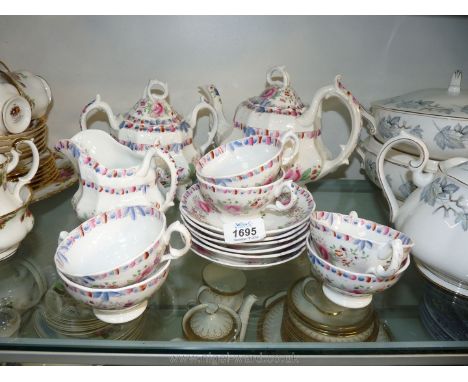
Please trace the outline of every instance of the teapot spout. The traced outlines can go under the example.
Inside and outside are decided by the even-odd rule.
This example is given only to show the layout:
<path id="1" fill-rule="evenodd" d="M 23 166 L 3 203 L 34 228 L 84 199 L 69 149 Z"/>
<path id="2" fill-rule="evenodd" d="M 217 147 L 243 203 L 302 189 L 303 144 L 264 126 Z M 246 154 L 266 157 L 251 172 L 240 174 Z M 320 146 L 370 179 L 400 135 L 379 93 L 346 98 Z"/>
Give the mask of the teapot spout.
<path id="1" fill-rule="evenodd" d="M 207 86 L 199 87 L 199 91 L 209 104 L 215 109 L 218 119 L 218 126 L 217 133 L 215 139 L 215 144 L 219 145 L 227 138 L 233 129 L 232 124 L 228 122 L 225 116 L 221 99 L 220 94 L 217 88 L 213 85 L 209 85 Z"/>
<path id="2" fill-rule="evenodd" d="M 250 315 L 250 312 L 252 307 L 258 299 L 259 298 L 255 295 L 251 294 L 245 299 L 239 311 L 239 315 L 241 320 L 242 325 L 241 330 L 238 341 L 243 342 L 245 338 L 247 328 Z"/>

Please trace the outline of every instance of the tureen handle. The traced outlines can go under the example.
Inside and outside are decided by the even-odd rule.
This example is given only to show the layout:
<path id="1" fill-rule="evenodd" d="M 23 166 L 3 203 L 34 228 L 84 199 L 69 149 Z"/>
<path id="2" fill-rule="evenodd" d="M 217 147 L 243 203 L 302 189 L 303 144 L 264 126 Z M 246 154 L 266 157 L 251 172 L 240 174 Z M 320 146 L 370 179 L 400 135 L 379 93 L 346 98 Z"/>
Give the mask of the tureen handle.
<path id="1" fill-rule="evenodd" d="M 215 109 L 202 97 L 202 101 L 193 108 L 190 118 L 188 118 L 188 125 L 195 130 L 197 123 L 199 113 L 203 110 L 207 110 L 210 115 L 210 126 L 206 143 L 202 145 L 198 149 L 201 155 L 205 154 L 205 153 L 208 148 L 212 143 L 216 135 L 218 128 L 218 116 Z"/>
<path id="2" fill-rule="evenodd" d="M 172 260 L 179 258 L 184 255 L 188 252 L 191 246 L 191 235 L 185 226 L 178 221 L 176 221 L 169 226 L 165 232 L 163 236 L 163 241 L 169 248 L 168 253 L 162 256 L 161 261 Z M 170 244 L 170 238 L 174 232 L 178 232 L 181 236 L 184 243 L 184 247 L 180 249 L 173 248 Z"/>
<path id="3" fill-rule="evenodd" d="M 290 77 L 288 73 L 285 69 L 286 69 L 285 66 L 273 66 L 267 73 L 266 78 L 267 82 L 270 86 L 274 86 L 284 88 L 282 89 L 289 87 L 290 83 Z M 277 73 L 280 74 L 282 78 L 282 80 L 273 80 L 273 76 Z"/>
<path id="4" fill-rule="evenodd" d="M 429 159 L 429 154 L 426 145 L 420 139 L 402 131 L 399 135 L 389 140 L 383 145 L 376 158 L 376 168 L 377 178 L 382 186 L 382 189 L 385 197 L 389 204 L 390 210 L 390 221 L 394 222 L 398 216 L 399 208 L 398 202 L 386 178 L 384 170 L 384 161 L 387 154 L 392 148 L 394 146 L 401 143 L 409 143 L 415 146 L 418 150 L 420 154 L 418 161 L 409 160 L 409 168 L 412 173 L 412 179 L 416 186 L 420 187 L 424 187 L 432 181 L 434 174 L 426 173 L 422 173 Z"/>
<path id="5" fill-rule="evenodd" d="M 175 197 L 178 185 L 178 181 L 177 170 L 176 165 L 171 155 L 167 151 L 157 147 L 151 147 L 146 153 L 141 166 L 136 175 L 145 176 L 152 167 L 152 160 L 154 156 L 160 157 L 166 164 L 169 170 L 170 174 L 170 185 L 168 190 L 164 197 L 165 198 L 159 209 L 160 211 L 165 212 L 169 208 L 174 205 L 173 201 Z"/>
<path id="6" fill-rule="evenodd" d="M 321 121 L 321 105 L 324 99 L 335 97 L 345 105 L 350 113 L 352 129 L 346 145 L 340 145 L 341 151 L 336 158 L 329 160 L 324 154 L 322 169 L 317 179 L 320 179 L 340 166 L 345 164 L 349 164 L 348 158 L 353 152 L 358 142 L 362 125 L 361 120 L 361 106 L 352 94 L 344 86 L 341 81 L 341 75 L 335 76 L 335 81 L 333 85 L 325 86 L 318 90 L 313 99 L 310 106 L 304 114 L 297 120 L 300 125 L 307 127 L 314 125 L 317 120 Z M 319 130 L 319 126 L 315 126 L 315 130 Z"/>
<path id="7" fill-rule="evenodd" d="M 119 129 L 117 120 L 113 113 L 111 107 L 105 102 L 101 100 L 101 95 L 97 94 L 95 99 L 88 103 L 83 109 L 80 118 L 80 127 L 82 131 L 86 130 L 88 129 L 87 122 L 88 116 L 91 111 L 96 110 L 101 110 L 105 112 L 108 118 L 109 124 L 113 130 L 117 130 Z"/>
<path id="8" fill-rule="evenodd" d="M 154 79 L 153 79 L 149 81 L 147 86 L 146 86 L 143 94 L 143 98 L 148 98 L 156 101 L 159 100 L 163 100 L 167 98 L 169 93 L 168 84 L 158 80 Z M 153 93 L 151 89 L 158 87 L 162 89 L 162 94 Z"/>
<path id="9" fill-rule="evenodd" d="M 32 139 L 30 140 L 17 141 L 15 144 L 15 149 L 19 143 L 23 143 L 27 144 L 30 148 L 32 153 L 32 158 L 33 158 L 31 166 L 27 174 L 17 179 L 13 193 L 14 196 L 17 200 L 22 201 L 20 193 L 22 188 L 26 185 L 29 184 L 38 171 L 40 159 L 39 158 L 39 153 L 37 148 Z M 19 151 L 18 149 L 15 150 Z"/>

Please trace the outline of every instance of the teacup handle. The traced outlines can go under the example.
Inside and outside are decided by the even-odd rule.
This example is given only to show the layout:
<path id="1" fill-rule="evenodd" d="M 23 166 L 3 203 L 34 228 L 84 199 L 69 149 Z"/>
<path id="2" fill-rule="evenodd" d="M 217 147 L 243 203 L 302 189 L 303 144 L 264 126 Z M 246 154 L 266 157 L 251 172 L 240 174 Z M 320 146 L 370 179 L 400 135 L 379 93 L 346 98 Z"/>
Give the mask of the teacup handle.
<path id="1" fill-rule="evenodd" d="M 291 154 L 287 155 L 283 155 L 282 162 L 282 166 L 286 166 L 290 164 L 294 159 L 298 153 L 299 151 L 299 146 L 300 144 L 298 136 L 293 132 L 291 131 L 286 132 L 281 139 L 283 147 L 282 150 L 284 150 L 284 146 L 289 142 L 291 142 L 292 147 Z"/>
<path id="2" fill-rule="evenodd" d="M 190 233 L 185 226 L 178 221 L 176 221 L 169 226 L 164 234 L 162 238 L 163 242 L 169 247 L 169 252 L 162 256 L 161 261 L 172 260 L 180 258 L 188 252 L 191 246 L 191 237 Z M 183 248 L 179 249 L 173 248 L 170 244 L 170 239 L 174 231 L 180 233 L 185 244 Z"/>
<path id="3" fill-rule="evenodd" d="M 210 123 L 207 142 L 199 147 L 200 154 L 203 155 L 212 143 L 214 139 L 218 129 L 218 116 L 215 109 L 208 103 L 202 97 L 202 102 L 196 105 L 192 111 L 191 116 L 188 121 L 189 125 L 195 130 L 197 123 L 199 111 L 206 110 L 210 113 Z"/>
<path id="4" fill-rule="evenodd" d="M 22 140 L 24 141 L 19 141 L 15 143 L 15 149 L 19 143 L 23 143 L 27 144 L 30 148 L 32 152 L 33 161 L 30 169 L 27 174 L 23 176 L 18 178 L 13 192 L 14 196 L 17 200 L 21 201 L 20 193 L 22 188 L 26 185 L 29 184 L 38 171 L 40 159 L 39 158 L 39 153 L 36 146 L 33 142 L 33 140 Z"/>
<path id="5" fill-rule="evenodd" d="M 88 129 L 87 122 L 88 116 L 91 111 L 96 110 L 101 110 L 105 112 L 108 118 L 109 124 L 112 129 L 118 131 L 119 129 L 118 122 L 112 111 L 111 107 L 106 102 L 102 101 L 101 97 L 98 93 L 93 101 L 88 103 L 83 109 L 80 118 L 80 127 L 82 131 L 86 130 Z"/>
<path id="6" fill-rule="evenodd" d="M 396 239 L 391 242 L 392 252 L 391 256 L 392 256 L 390 264 L 386 271 L 382 265 L 378 265 L 377 267 L 371 267 L 364 273 L 373 274 L 379 277 L 388 277 L 393 275 L 400 269 L 403 258 L 403 245 L 401 239 Z M 387 250 L 384 247 L 383 250 Z"/>
<path id="7" fill-rule="evenodd" d="M 295 188 L 292 184 L 292 179 L 284 181 L 273 191 L 276 199 L 285 191 L 290 194 L 290 201 L 286 205 L 282 204 L 278 199 L 273 203 L 266 206 L 265 209 L 272 211 L 286 211 L 292 208 L 296 204 L 297 200 L 297 196 L 295 192 Z"/>

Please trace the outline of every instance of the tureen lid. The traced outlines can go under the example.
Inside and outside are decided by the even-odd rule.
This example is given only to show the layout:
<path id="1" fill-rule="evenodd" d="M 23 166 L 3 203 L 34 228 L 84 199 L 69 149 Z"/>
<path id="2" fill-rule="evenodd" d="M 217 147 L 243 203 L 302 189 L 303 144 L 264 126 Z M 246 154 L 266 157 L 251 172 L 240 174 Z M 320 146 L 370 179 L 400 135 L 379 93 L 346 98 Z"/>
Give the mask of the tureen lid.
<path id="1" fill-rule="evenodd" d="M 455 179 L 464 184 L 468 185 L 468 158 L 453 158 L 440 163 L 441 170 L 444 174 L 449 176 Z"/>
<path id="2" fill-rule="evenodd" d="M 238 293 L 243 290 L 246 284 L 246 276 L 242 271 L 221 266 L 212 262 L 204 268 L 202 275 L 204 283 L 216 292 L 226 295 L 233 295 Z"/>
<path id="3" fill-rule="evenodd" d="M 429 115 L 468 119 L 468 90 L 461 90 L 462 71 L 455 71 L 452 76 L 448 89 L 426 89 L 413 92 L 372 103 L 372 106 L 396 110 Z"/>
<path id="4" fill-rule="evenodd" d="M 233 311 L 230 308 L 213 303 L 199 304 L 187 312 L 183 320 L 183 327 L 186 337 L 191 340 L 214 341 L 230 341 L 234 339 L 236 335 L 240 330 L 241 324 L 239 316 Z"/>
<path id="5" fill-rule="evenodd" d="M 183 118 L 179 113 L 177 113 L 169 103 L 167 99 L 169 92 L 167 84 L 157 80 L 150 80 L 143 93 L 143 97 L 135 104 L 131 110 L 124 114 L 120 127 L 121 128 L 146 127 L 161 127 L 171 131 L 176 129 L 180 125 L 184 123 Z M 153 89 L 159 90 L 159 92 L 152 92 Z"/>
<path id="6" fill-rule="evenodd" d="M 290 85 L 290 80 L 289 75 L 286 71 L 284 66 L 277 66 L 269 70 L 267 74 L 267 81 L 268 85 L 264 91 L 258 96 L 252 97 L 240 104 L 251 110 L 261 113 L 271 113 L 295 116 L 299 116 L 305 111 L 305 106 L 295 91 Z M 277 73 L 281 76 L 281 80 L 274 80 L 273 77 Z"/>

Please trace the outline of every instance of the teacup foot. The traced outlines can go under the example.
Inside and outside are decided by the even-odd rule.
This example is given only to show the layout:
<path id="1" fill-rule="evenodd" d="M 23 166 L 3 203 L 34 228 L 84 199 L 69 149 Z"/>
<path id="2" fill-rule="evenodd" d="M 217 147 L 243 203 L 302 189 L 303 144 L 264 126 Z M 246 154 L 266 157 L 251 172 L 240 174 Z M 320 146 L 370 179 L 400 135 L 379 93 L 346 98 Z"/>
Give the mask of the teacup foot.
<path id="1" fill-rule="evenodd" d="M 353 309 L 357 309 L 362 308 L 367 306 L 371 303 L 372 299 L 372 295 L 366 294 L 357 295 L 352 295 L 341 291 L 335 288 L 324 283 L 322 286 L 322 290 L 327 298 L 336 304 L 348 308 Z"/>
<path id="2" fill-rule="evenodd" d="M 147 299 L 146 300 L 132 307 L 118 310 L 105 310 L 101 309 L 93 308 L 93 312 L 98 319 L 104 322 L 112 324 L 119 324 L 128 322 L 133 320 L 139 317 L 146 310 L 148 303 Z"/>

